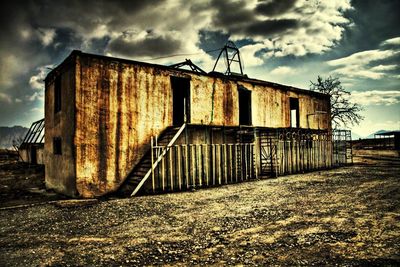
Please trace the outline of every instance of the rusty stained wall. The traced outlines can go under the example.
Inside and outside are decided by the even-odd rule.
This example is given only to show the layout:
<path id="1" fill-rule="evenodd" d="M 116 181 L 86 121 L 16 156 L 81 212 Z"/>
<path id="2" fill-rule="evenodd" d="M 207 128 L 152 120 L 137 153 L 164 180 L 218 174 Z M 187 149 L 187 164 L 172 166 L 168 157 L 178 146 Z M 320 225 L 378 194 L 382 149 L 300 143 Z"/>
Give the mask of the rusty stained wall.
<path id="1" fill-rule="evenodd" d="M 237 86 L 235 82 L 226 79 L 222 79 L 214 77 L 202 76 L 193 74 L 191 77 L 191 123 L 200 124 L 225 125 L 228 126 L 237 126 L 239 118 L 238 107 L 238 97 Z"/>
<path id="2" fill-rule="evenodd" d="M 77 66 L 77 77 L 81 77 L 76 86 L 76 133 L 75 137 L 76 151 L 76 180 L 78 193 L 84 197 L 98 196 L 116 190 L 130 171 L 134 167 L 149 148 L 151 136 L 158 134 L 172 123 L 172 97 L 170 87 L 170 78 L 169 73 L 152 68 L 91 58 L 82 55 Z"/>
<path id="3" fill-rule="evenodd" d="M 270 127 L 290 127 L 289 97 L 299 97 L 300 107 L 300 127 L 306 127 L 306 114 L 313 112 L 313 101 L 324 102 L 328 101 L 301 93 L 277 89 L 242 81 L 238 82 L 218 77 L 213 77 L 183 72 L 179 70 L 164 69 L 151 66 L 89 56 L 82 54 L 77 57 L 76 78 L 76 131 L 74 140 L 76 148 L 76 187 L 80 195 L 84 197 L 98 196 L 117 190 L 128 174 L 149 148 L 151 136 L 159 135 L 166 127 L 172 125 L 172 92 L 170 80 L 171 75 L 190 78 L 191 118 L 191 123 L 233 126 L 237 126 L 239 118 L 238 101 L 238 83 L 252 92 L 252 114 L 253 126 Z M 315 121 L 316 115 L 310 119 L 310 127 L 315 128 L 319 124 L 321 128 L 327 128 L 327 124 L 323 125 Z"/>
<path id="4" fill-rule="evenodd" d="M 40 164 L 43 165 L 44 163 L 44 147 L 39 145 L 40 146 L 37 146 L 34 144 L 32 145 L 28 145 L 23 147 L 18 150 L 19 154 L 21 157 L 23 162 L 29 163 L 33 163 L 32 160 L 31 154 L 32 152 L 32 146 L 36 146 L 36 159 L 36 164 Z"/>
<path id="5" fill-rule="evenodd" d="M 252 83 L 241 81 L 237 82 L 225 79 L 204 76 L 192 75 L 191 84 L 191 104 L 192 114 L 191 112 L 192 123 L 234 126 L 238 126 L 239 116 L 239 111 L 238 86 L 242 86 L 251 92 L 252 112 L 252 125 L 260 127 L 290 127 L 290 97 L 299 99 L 299 122 L 301 128 L 320 129 L 330 129 L 330 124 L 329 119 L 330 115 L 329 98 L 304 93 L 300 91 L 293 91 L 278 89 L 262 85 L 253 85 Z M 308 116 L 308 124 L 307 121 L 307 114 L 313 114 L 316 110 L 328 112 L 324 114 Z"/>
<path id="6" fill-rule="evenodd" d="M 61 75 L 61 111 L 54 113 L 54 86 L 55 76 L 51 77 L 50 79 L 46 79 L 45 100 L 45 140 L 44 149 L 45 171 L 45 177 L 46 187 L 69 196 L 77 196 L 75 181 L 74 141 L 75 95 L 75 65 L 73 60 L 62 64 L 60 69 L 54 75 Z M 60 137 L 62 144 L 62 155 L 56 155 L 53 152 L 53 137 Z"/>
<path id="7" fill-rule="evenodd" d="M 285 109 L 289 112 L 290 104 L 289 98 L 291 97 L 299 99 L 299 124 L 300 128 L 307 128 L 311 129 L 324 130 L 330 129 L 330 120 L 327 118 L 330 118 L 330 101 L 329 97 L 318 97 L 314 95 L 309 95 L 304 93 L 288 91 L 283 99 L 283 106 L 287 108 Z M 285 120 L 287 127 L 290 127 L 290 113 L 287 113 L 285 115 Z M 316 111 L 321 112 L 325 112 L 323 113 L 315 114 Z"/>

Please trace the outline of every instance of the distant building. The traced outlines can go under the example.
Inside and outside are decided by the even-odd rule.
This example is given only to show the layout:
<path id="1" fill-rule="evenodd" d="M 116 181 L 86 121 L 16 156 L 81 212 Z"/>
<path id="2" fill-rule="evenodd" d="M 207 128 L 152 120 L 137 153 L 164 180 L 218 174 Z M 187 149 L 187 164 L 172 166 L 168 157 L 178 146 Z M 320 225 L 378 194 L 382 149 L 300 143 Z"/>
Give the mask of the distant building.
<path id="1" fill-rule="evenodd" d="M 46 132 L 44 157 L 45 161 L 46 186 L 69 196 L 91 197 L 100 196 L 114 191 L 131 192 L 149 191 L 153 192 L 183 190 L 188 188 L 223 184 L 266 176 L 273 176 L 332 167 L 336 161 L 331 141 L 330 100 L 328 95 L 237 75 L 225 75 L 158 65 L 73 51 L 61 64 L 49 73 L 45 80 L 45 122 Z"/>
<path id="2" fill-rule="evenodd" d="M 385 147 L 391 148 L 393 149 L 400 150 L 400 130 L 396 130 L 398 131 L 387 131 L 380 133 L 375 134 L 375 138 L 379 137 L 379 139 L 384 141 L 383 143 Z"/>
<path id="3" fill-rule="evenodd" d="M 45 124 L 44 119 L 42 119 L 32 123 L 32 124 L 21 143 L 18 148 L 18 152 L 20 159 L 24 162 L 32 164 L 37 164 L 44 165 L 44 141 L 45 133 L 44 128 Z"/>

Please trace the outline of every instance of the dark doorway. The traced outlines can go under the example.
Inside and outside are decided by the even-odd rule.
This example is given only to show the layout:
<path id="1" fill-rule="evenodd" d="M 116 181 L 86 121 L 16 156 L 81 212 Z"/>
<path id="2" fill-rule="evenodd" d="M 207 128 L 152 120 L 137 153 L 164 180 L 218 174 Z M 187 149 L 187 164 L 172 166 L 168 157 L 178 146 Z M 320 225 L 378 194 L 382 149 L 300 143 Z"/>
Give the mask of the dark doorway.
<path id="1" fill-rule="evenodd" d="M 186 122 L 186 123 L 190 123 L 190 79 L 186 78 L 175 77 L 171 77 L 171 83 L 173 95 L 173 125 L 181 125 Z"/>
<path id="2" fill-rule="evenodd" d="M 252 125 L 251 114 L 251 91 L 250 91 L 245 88 L 241 87 L 240 86 L 238 90 L 239 94 L 239 124 L 242 125 Z"/>
<path id="3" fill-rule="evenodd" d="M 290 98 L 290 127 L 295 128 L 299 128 L 299 102 L 298 98 Z"/>
<path id="4" fill-rule="evenodd" d="M 37 164 L 37 151 L 35 146 L 31 146 L 30 148 L 30 152 L 31 164 Z"/>

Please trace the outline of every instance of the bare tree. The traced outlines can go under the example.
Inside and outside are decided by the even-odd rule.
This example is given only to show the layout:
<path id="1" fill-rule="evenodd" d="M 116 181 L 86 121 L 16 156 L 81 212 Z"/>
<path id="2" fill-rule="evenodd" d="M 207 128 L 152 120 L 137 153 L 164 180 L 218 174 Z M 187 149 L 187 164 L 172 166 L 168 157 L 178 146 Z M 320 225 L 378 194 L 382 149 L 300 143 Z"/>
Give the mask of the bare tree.
<path id="1" fill-rule="evenodd" d="M 18 149 L 21 145 L 23 141 L 24 137 L 23 139 L 23 136 L 18 135 L 14 135 L 12 142 L 12 144 L 14 148 L 14 149 L 18 150 Z"/>
<path id="2" fill-rule="evenodd" d="M 339 126 L 346 126 L 352 125 L 359 124 L 364 118 L 360 113 L 363 109 L 359 104 L 351 102 L 349 97 L 351 93 L 345 90 L 341 84 L 340 80 L 336 77 L 329 76 L 328 78 L 324 79 L 319 75 L 316 82 L 311 81 L 310 88 L 312 91 L 316 91 L 327 94 L 331 96 L 331 118 L 334 129 Z"/>

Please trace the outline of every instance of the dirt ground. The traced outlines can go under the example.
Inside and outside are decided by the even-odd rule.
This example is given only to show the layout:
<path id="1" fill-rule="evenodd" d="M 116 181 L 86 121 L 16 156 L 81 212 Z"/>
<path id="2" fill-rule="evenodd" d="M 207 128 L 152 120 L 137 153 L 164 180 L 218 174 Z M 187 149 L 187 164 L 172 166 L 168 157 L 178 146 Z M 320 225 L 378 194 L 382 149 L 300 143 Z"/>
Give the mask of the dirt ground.
<path id="1" fill-rule="evenodd" d="M 0 266 L 84 266 L 197 265 L 293 265 L 400 266 L 400 160 L 395 153 L 382 153 L 367 151 L 355 151 L 363 157 L 355 157 L 355 165 L 331 170 L 281 177 L 188 192 L 122 199 L 113 198 L 86 202 L 72 202 L 43 189 L 43 171 L 39 168 L 19 168 L 18 164 L 5 160 L 0 161 L 0 189 L 1 196 L 0 219 Z"/>
<path id="2" fill-rule="evenodd" d="M 17 157 L 6 158 L 0 157 L 0 209 L 5 207 L 14 206 L 24 206 L 51 200 L 64 199 L 66 198 L 53 192 L 48 191 L 45 189 L 44 176 L 44 165 L 31 165 L 22 162 L 18 162 Z"/>

